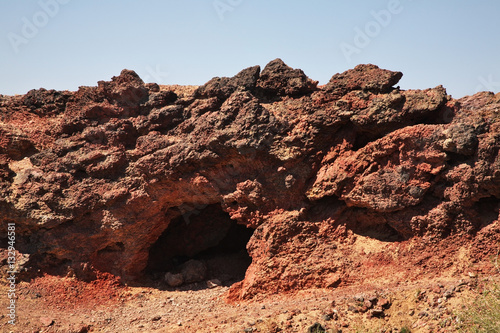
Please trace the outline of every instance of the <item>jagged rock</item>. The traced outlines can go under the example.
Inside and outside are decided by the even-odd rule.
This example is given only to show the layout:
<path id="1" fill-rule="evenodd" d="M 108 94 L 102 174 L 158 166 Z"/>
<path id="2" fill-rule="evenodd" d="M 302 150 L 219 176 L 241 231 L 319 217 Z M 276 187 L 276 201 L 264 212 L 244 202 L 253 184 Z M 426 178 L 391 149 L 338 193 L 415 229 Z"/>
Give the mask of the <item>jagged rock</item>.
<path id="1" fill-rule="evenodd" d="M 285 64 L 281 59 L 276 59 L 268 63 L 260 75 L 259 79 L 257 82 L 257 87 L 260 93 L 269 98 L 284 96 L 294 96 L 309 93 L 315 90 L 318 82 L 309 79 L 301 69 L 293 69 Z"/>
<path id="2" fill-rule="evenodd" d="M 349 152 L 343 157 L 337 158 L 332 165 L 325 164 L 318 174 L 318 178 L 310 190 L 308 197 L 312 200 L 317 200 L 329 195 L 337 195 L 346 202 L 348 206 L 367 207 L 375 211 L 386 212 L 403 209 L 410 206 L 414 206 L 421 202 L 431 185 L 432 178 L 444 169 L 447 155 L 434 145 L 442 130 L 438 127 L 417 125 L 396 131 L 360 149 L 356 153 Z M 395 161 L 390 164 L 385 161 Z"/>
<path id="3" fill-rule="evenodd" d="M 67 102 L 70 95 L 70 92 L 61 92 L 53 90 L 47 90 L 42 88 L 40 89 L 36 89 L 30 90 L 27 94 L 23 96 L 23 104 L 27 107 L 33 112 L 39 114 L 40 116 L 49 115 L 53 115 L 58 113 L 64 111 Z"/>
<path id="4" fill-rule="evenodd" d="M 176 93 L 172 91 L 159 91 L 151 93 L 151 94 L 148 101 L 147 100 L 146 105 L 155 108 L 163 107 L 164 106 L 170 104 L 174 102 L 178 99 L 178 97 Z"/>
<path id="5" fill-rule="evenodd" d="M 396 72 L 380 69 L 378 66 L 370 64 L 363 64 L 357 66 L 353 69 L 333 76 L 325 87 L 325 90 L 332 92 L 332 93 L 342 95 L 350 91 L 357 90 L 369 91 L 373 93 L 386 93 L 396 84 L 397 84 L 403 75 L 401 72 Z"/>
<path id="6" fill-rule="evenodd" d="M 275 293 L 311 287 L 334 288 L 379 274 L 379 264 L 425 266 L 440 245 L 451 259 L 459 244 L 470 244 L 463 248 L 475 261 L 495 254 L 500 235 L 498 218 L 500 191 L 500 94 L 481 93 L 454 101 L 443 88 L 404 91 L 394 87 L 402 74 L 367 64 L 334 76 L 326 86 L 320 88 L 299 69 L 292 69 L 277 58 L 260 71 L 259 66 L 247 68 L 232 78 L 215 78 L 200 88 L 145 84 L 133 71 L 125 70 L 108 82 L 100 81 L 97 87 L 80 87 L 77 92 L 34 90 L 23 96 L 0 96 L 0 232 L 5 234 L 8 223 L 16 224 L 16 248 L 24 257 L 22 278 L 40 271 L 67 275 L 68 265 L 77 278 L 92 278 L 99 269 L 119 276 L 125 281 L 143 278 L 149 271 L 173 271 L 179 264 L 221 244 L 236 222 L 254 231 L 245 247 L 252 259 L 244 280 L 231 287 L 231 299 L 251 298 L 260 293 Z M 401 242 L 401 251 L 392 247 L 379 254 L 357 253 L 356 237 L 372 237 L 373 241 Z M 182 277 L 184 284 L 205 279 L 207 273 L 200 266 Z M 416 279 L 423 270 L 408 269 L 406 274 Z M 445 270 L 449 266 L 432 263 L 432 267 Z M 419 257 L 406 248 L 427 253 Z"/>
<path id="7" fill-rule="evenodd" d="M 124 69 L 118 77 L 113 77 L 110 82 L 102 81 L 98 81 L 98 89 L 102 91 L 104 96 L 110 100 L 114 100 L 119 106 L 134 106 L 143 102 L 148 96 L 148 90 L 141 78 L 133 71 Z"/>
<path id="8" fill-rule="evenodd" d="M 232 78 L 222 77 L 216 77 L 207 82 L 206 84 L 198 88 L 195 93 L 195 97 L 202 98 L 218 97 L 221 100 L 225 100 L 239 87 L 249 91 L 254 91 L 260 72 L 260 66 L 255 66 L 244 69 Z"/>

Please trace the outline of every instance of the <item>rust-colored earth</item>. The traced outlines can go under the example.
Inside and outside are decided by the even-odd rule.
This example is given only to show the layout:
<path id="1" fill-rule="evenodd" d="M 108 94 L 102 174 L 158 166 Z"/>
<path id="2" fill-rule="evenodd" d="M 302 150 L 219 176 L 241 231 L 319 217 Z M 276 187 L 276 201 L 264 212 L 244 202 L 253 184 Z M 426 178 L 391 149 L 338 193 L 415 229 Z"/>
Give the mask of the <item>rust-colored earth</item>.
<path id="1" fill-rule="evenodd" d="M 133 71 L 125 70 L 118 76 L 75 92 L 38 89 L 21 96 L 0 96 L 0 216 L 2 236 L 15 225 L 15 243 L 3 236 L 0 246 L 2 284 L 2 332 L 305 332 L 316 323 L 327 331 L 358 332 L 455 332 L 460 324 L 458 317 L 484 288 L 498 281 L 500 184 L 500 95 L 486 92 L 454 100 L 442 86 L 425 90 L 402 90 L 395 86 L 403 74 L 364 64 L 335 76 L 324 87 L 276 58 L 261 71 L 259 66 L 247 68 L 231 78 L 215 78 L 202 86 L 162 86 L 143 82 Z M 9 245 L 16 247 L 16 326 L 9 325 L 8 310 Z"/>

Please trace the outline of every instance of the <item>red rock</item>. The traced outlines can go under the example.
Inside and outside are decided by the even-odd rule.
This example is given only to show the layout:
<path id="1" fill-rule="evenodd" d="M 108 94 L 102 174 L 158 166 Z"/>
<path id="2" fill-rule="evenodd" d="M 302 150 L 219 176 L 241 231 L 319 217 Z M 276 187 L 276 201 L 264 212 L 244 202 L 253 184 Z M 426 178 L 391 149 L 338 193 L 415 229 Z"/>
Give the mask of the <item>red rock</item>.
<path id="1" fill-rule="evenodd" d="M 384 298 L 380 298 L 377 303 L 377 305 L 378 307 L 386 309 L 389 308 L 391 304 L 390 301 Z"/>
<path id="2" fill-rule="evenodd" d="M 324 88 L 277 58 L 260 71 L 258 66 L 247 68 L 231 78 L 215 78 L 196 90 L 145 84 L 134 71 L 125 70 L 108 82 L 100 81 L 97 87 L 82 87 L 76 92 L 35 89 L 22 96 L 0 96 L 0 227 L 5 233 L 8 223 L 16 223 L 16 249 L 27 258 L 22 270 L 25 277 L 38 271 L 65 274 L 69 265 L 81 279 L 92 279 L 98 271 L 110 272 L 126 281 L 143 278 L 149 270 L 165 271 L 211 248 L 242 241 L 252 259 L 244 280 L 230 288 L 230 299 L 250 298 L 260 294 L 285 292 L 305 288 L 335 288 L 384 276 L 390 281 L 428 274 L 441 274 L 453 260 L 462 243 L 472 259 L 479 261 L 496 254 L 500 234 L 498 199 L 500 195 L 499 118 L 500 94 L 481 93 L 454 101 L 443 88 L 404 91 L 393 87 L 403 75 L 366 64 L 334 76 Z M 382 251 L 359 251 L 365 237 L 384 242 Z M 235 222 L 255 231 L 244 240 L 244 228 L 230 236 Z"/>
<path id="3" fill-rule="evenodd" d="M 318 82 L 310 80 L 301 69 L 293 69 L 288 66 L 280 59 L 275 59 L 266 65 L 261 74 L 257 82 L 257 93 L 272 99 L 272 98 L 284 96 L 292 96 L 310 93 L 317 89 L 316 88 Z"/>
<path id="4" fill-rule="evenodd" d="M 372 317 L 384 317 L 384 312 L 382 308 L 374 308 L 376 309 L 371 309 L 369 315 Z"/>
<path id="5" fill-rule="evenodd" d="M 204 85 L 198 88 L 195 93 L 195 97 L 204 98 L 216 97 L 221 101 L 226 99 L 238 88 L 242 88 L 252 92 L 254 91 L 260 75 L 260 66 L 254 66 L 243 70 L 233 77 L 231 78 L 224 77 L 222 78 L 216 77 L 212 79 Z"/>
<path id="6" fill-rule="evenodd" d="M 400 72 L 394 72 L 381 69 L 377 66 L 370 64 L 365 65 L 359 65 L 354 68 L 343 73 L 334 75 L 325 87 L 326 90 L 341 94 L 344 94 L 349 91 L 354 90 L 364 90 L 371 91 L 376 93 L 381 92 L 387 92 L 392 87 L 399 82 L 403 74 Z"/>

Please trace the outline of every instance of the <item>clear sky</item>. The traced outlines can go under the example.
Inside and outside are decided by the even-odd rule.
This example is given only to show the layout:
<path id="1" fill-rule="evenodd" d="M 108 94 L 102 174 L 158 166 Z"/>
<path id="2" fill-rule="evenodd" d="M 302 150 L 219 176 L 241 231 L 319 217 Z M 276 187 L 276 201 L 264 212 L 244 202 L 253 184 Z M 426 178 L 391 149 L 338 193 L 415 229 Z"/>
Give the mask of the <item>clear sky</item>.
<path id="1" fill-rule="evenodd" d="M 409 0 L 358 0 L 354 1 L 322 0 L 305 1 L 291 0 L 135 0 L 30 0 L 4 1 L 0 3 L 0 94 L 23 94 L 34 88 L 74 90 L 83 85 L 95 86 L 99 80 L 108 80 L 125 68 L 135 70 L 145 81 L 163 84 L 202 84 L 215 76 L 232 76 L 244 68 L 255 65 L 263 65 L 276 58 L 282 58 L 290 67 L 301 68 L 311 78 L 326 84 L 333 74 L 344 71 L 360 63 L 372 63 L 387 69 L 402 71 L 404 76 L 400 83 L 402 89 L 426 89 L 442 84 L 452 96 L 457 98 L 483 90 L 498 92 L 500 88 L 500 0 L 455 1 Z"/>

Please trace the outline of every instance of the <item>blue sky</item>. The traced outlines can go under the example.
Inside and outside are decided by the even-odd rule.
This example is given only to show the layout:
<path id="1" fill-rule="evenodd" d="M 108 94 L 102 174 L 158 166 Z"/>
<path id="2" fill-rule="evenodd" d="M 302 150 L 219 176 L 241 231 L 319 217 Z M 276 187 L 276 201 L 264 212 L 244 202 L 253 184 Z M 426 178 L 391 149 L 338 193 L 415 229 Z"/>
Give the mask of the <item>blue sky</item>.
<path id="1" fill-rule="evenodd" d="M 98 80 L 108 80 L 125 68 L 135 70 L 145 81 L 163 84 L 202 84 L 215 76 L 232 76 L 245 67 L 265 64 L 278 57 L 294 68 L 301 68 L 311 78 L 326 84 L 333 74 L 344 71 L 360 63 L 373 63 L 383 68 L 402 71 L 404 76 L 400 83 L 402 89 L 425 89 L 442 84 L 452 96 L 457 98 L 483 90 L 498 92 L 500 88 L 500 23 L 500 0 L 454 1 L 404 0 L 366 0 L 348 1 L 322 0 L 310 1 L 280 0 L 188 0 L 181 1 L 153 0 L 134 1 L 130 0 L 41 0 L 5 1 L 0 2 L 0 94 L 22 94 L 33 88 L 74 90 L 83 85 L 96 85 Z"/>

